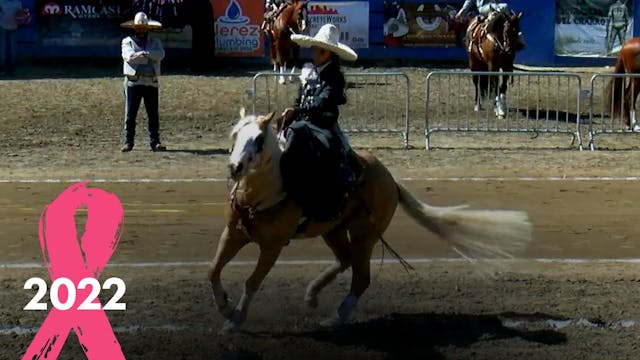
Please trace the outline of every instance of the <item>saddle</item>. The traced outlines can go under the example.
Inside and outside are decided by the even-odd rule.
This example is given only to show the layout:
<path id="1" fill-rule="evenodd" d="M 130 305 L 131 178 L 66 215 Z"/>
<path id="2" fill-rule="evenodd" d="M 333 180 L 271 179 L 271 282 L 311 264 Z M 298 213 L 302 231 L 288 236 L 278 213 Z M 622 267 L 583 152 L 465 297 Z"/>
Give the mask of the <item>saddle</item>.
<path id="1" fill-rule="evenodd" d="M 493 28 L 502 15 L 497 13 L 488 17 L 479 14 L 475 19 L 471 21 L 467 30 L 468 45 L 468 49 L 469 54 L 475 46 L 479 54 L 482 54 L 482 50 L 480 44 L 487 38 L 491 39 L 494 43 L 494 46 L 497 46 L 497 40 L 491 35 L 494 29 Z"/>
<path id="2" fill-rule="evenodd" d="M 364 165 L 354 151 L 341 145 L 340 135 L 333 130 L 321 128 L 304 119 L 293 123 L 286 129 L 286 145 L 280 163 L 284 189 L 287 196 L 297 202 L 302 208 L 304 217 L 308 219 L 322 222 L 335 220 L 340 217 L 349 198 L 355 190 L 355 185 L 362 180 Z"/>

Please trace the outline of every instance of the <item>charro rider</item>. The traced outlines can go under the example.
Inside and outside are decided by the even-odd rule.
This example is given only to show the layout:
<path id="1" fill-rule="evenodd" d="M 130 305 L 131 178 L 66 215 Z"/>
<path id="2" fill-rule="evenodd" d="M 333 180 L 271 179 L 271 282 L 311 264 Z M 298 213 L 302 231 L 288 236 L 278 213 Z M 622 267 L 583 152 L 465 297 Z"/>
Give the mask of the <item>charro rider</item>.
<path id="1" fill-rule="evenodd" d="M 283 115 L 283 124 L 292 124 L 285 129 L 284 136 L 286 140 L 285 149 L 281 160 L 284 188 L 288 195 L 302 207 L 304 218 L 319 221 L 330 221 L 339 217 L 355 184 L 355 158 L 345 136 L 338 125 L 339 106 L 346 103 L 345 86 L 345 79 L 340 67 L 340 60 L 354 61 L 358 58 L 356 52 L 346 45 L 338 42 L 340 32 L 333 24 L 326 24 L 320 28 L 315 37 L 293 34 L 290 39 L 304 47 L 311 47 L 313 56 L 313 64 L 306 64 L 302 71 L 300 92 L 293 108 L 286 109 Z"/>
<path id="2" fill-rule="evenodd" d="M 266 31 L 270 25 L 274 23 L 275 20 L 279 14 L 286 6 L 290 4 L 290 1 L 286 0 L 266 0 L 265 4 L 265 8 L 264 19 L 261 26 L 261 31 Z"/>
<path id="3" fill-rule="evenodd" d="M 607 55 L 611 53 L 616 39 L 617 37 L 621 46 L 624 43 L 629 22 L 629 15 L 625 0 L 618 0 L 613 4 L 609 8 L 606 26 L 607 33 L 606 40 L 606 47 Z"/>
<path id="4" fill-rule="evenodd" d="M 134 146 L 137 111 L 143 99 L 147 111 L 149 139 L 151 151 L 163 151 L 167 148 L 160 143 L 159 124 L 159 88 L 160 64 L 165 54 L 162 44 L 160 40 L 147 34 L 151 30 L 162 29 L 162 23 L 149 19 L 144 12 L 138 12 L 133 20 L 121 24 L 122 27 L 133 29 L 136 34 L 124 38 L 121 43 L 121 54 L 123 61 L 123 72 L 125 76 L 125 142 L 121 149 L 122 152 L 130 152 Z"/>
<path id="5" fill-rule="evenodd" d="M 512 13 L 507 3 L 499 3 L 498 0 L 475 0 L 475 3 L 479 14 L 478 19 L 478 23 L 485 22 L 485 29 L 490 32 L 494 23 L 502 16 L 511 16 Z M 456 20 L 467 14 L 473 5 L 474 0 L 470 0 L 466 0 L 460 10 L 455 16 Z M 515 50 L 522 50 L 524 47 L 524 42 L 521 34 L 519 34 L 518 41 Z M 469 45 L 471 47 L 471 40 Z"/>

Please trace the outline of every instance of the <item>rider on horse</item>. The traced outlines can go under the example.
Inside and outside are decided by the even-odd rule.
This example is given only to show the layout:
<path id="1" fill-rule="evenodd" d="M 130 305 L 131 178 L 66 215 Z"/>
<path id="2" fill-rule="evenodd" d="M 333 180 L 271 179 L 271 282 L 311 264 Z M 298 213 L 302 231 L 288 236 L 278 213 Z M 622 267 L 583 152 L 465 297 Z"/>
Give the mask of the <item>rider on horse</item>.
<path id="1" fill-rule="evenodd" d="M 273 23 L 279 14 L 286 6 L 292 3 L 288 0 L 266 0 L 265 5 L 265 9 L 264 18 L 263 22 L 261 26 L 262 31 L 266 31 L 268 29 L 269 25 L 273 24 Z"/>
<path id="2" fill-rule="evenodd" d="M 313 55 L 313 64 L 307 64 L 300 75 L 301 85 L 299 95 L 293 108 L 284 110 L 282 122 L 286 141 L 285 148 L 281 161 L 281 169 L 285 192 L 303 208 L 303 217 L 319 221 L 330 221 L 339 217 L 343 211 L 347 198 L 354 189 L 356 179 L 353 153 L 345 136 L 338 125 L 339 111 L 338 107 L 346 103 L 345 86 L 345 79 L 340 67 L 340 59 L 354 62 L 357 58 L 355 51 L 338 41 L 340 34 L 338 29 L 333 24 L 326 24 L 320 28 L 315 37 L 293 34 L 290 39 L 303 47 L 311 47 Z"/>
<path id="3" fill-rule="evenodd" d="M 488 32 L 492 32 L 493 25 L 503 16 L 507 17 L 513 15 L 507 3 L 499 3 L 498 0 L 476 0 L 475 2 L 479 14 L 477 24 L 485 23 L 484 29 Z M 471 8 L 474 0 L 466 0 L 460 10 L 455 17 L 458 19 L 467 14 Z M 516 50 L 522 50 L 524 47 L 524 41 L 521 34 L 518 35 L 518 43 L 516 46 Z M 472 47 L 473 37 L 469 42 L 469 47 Z"/>

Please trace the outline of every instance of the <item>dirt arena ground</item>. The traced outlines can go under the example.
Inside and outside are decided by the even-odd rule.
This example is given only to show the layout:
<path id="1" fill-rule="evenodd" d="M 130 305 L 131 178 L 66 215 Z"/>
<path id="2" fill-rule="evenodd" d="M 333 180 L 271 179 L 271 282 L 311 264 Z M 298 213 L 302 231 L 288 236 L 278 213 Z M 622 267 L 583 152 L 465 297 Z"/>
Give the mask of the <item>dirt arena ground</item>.
<path id="1" fill-rule="evenodd" d="M 435 205 L 468 203 L 475 207 L 527 210 L 535 227 L 535 239 L 522 259 L 504 264 L 495 278 L 488 278 L 475 266 L 464 261 L 432 235 L 421 230 L 400 210 L 385 237 L 400 254 L 413 261 L 415 271 L 406 273 L 388 257 L 384 265 L 373 264 L 373 282 L 359 306 L 356 318 L 342 329 L 324 329 L 316 324 L 334 311 L 347 290 L 350 278 L 348 271 L 323 292 L 319 309 L 307 309 L 302 301 L 306 284 L 332 259 L 328 250 L 318 238 L 292 242 L 258 294 L 243 332 L 226 337 L 216 335 L 222 323 L 213 306 L 205 273 L 224 223 L 221 209 L 227 193 L 224 169 L 229 144 L 226 139 L 250 82 L 251 70 L 206 76 L 168 75 L 162 79 L 161 124 L 168 153 L 151 153 L 146 146 L 144 116 L 140 115 L 137 148 L 130 154 L 120 154 L 123 103 L 121 79 L 95 72 L 72 79 L 63 70 L 44 79 L 20 79 L 0 83 L 0 250 L 0 359 L 20 358 L 47 313 L 22 311 L 34 291 L 23 290 L 24 280 L 35 275 L 48 279 L 42 260 L 36 231 L 42 207 L 53 200 L 70 183 L 49 181 L 59 179 L 104 179 L 91 185 L 116 193 L 126 209 L 123 239 L 102 277 L 119 276 L 127 282 L 126 311 L 107 314 L 128 359 L 271 359 L 326 358 L 569 359 L 637 358 L 640 314 L 638 288 L 640 259 L 637 177 L 640 173 L 634 136 L 612 138 L 607 146 L 617 150 L 584 153 L 569 149 L 570 138 L 563 136 L 532 139 L 527 135 L 447 136 L 436 151 L 423 151 L 419 126 L 425 107 L 420 102 L 427 68 L 402 68 L 411 78 L 412 118 L 418 119 L 410 150 L 400 150 L 398 139 L 352 135 L 354 146 L 372 151 L 423 200 Z M 257 251 L 250 245 L 224 273 L 225 285 L 236 300 Z M 84 358 L 74 335 L 70 335 L 60 359 Z M 631 177 L 623 179 L 575 180 L 585 177 Z M 44 77 L 34 68 L 29 77 Z M 103 303 L 111 294 L 100 295 Z"/>

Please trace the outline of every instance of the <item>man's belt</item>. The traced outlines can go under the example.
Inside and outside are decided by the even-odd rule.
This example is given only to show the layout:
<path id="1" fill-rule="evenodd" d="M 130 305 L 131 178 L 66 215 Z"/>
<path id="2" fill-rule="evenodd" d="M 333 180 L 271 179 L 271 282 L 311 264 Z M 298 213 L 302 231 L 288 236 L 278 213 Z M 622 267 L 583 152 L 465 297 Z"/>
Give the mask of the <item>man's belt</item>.
<path id="1" fill-rule="evenodd" d="M 143 79 L 149 79 L 155 81 L 157 81 L 157 76 L 134 75 L 136 76 L 129 75 L 126 75 L 129 80 L 136 81 Z"/>

